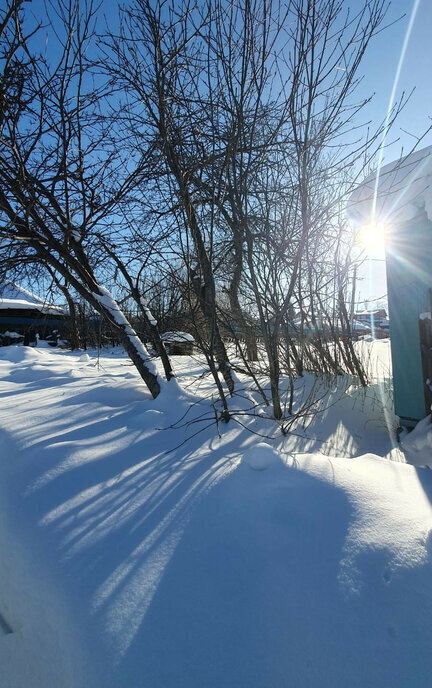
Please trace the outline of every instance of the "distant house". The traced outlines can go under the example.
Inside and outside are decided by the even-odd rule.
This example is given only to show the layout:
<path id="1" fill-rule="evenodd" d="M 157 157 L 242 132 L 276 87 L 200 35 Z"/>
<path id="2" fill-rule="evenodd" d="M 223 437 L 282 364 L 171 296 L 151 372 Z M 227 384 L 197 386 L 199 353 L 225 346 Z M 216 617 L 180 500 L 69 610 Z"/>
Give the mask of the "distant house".
<path id="1" fill-rule="evenodd" d="M 371 327 L 370 322 L 366 322 L 358 319 L 354 319 L 352 323 L 352 328 L 351 326 L 352 333 L 356 339 L 369 335 L 371 332 Z"/>
<path id="2" fill-rule="evenodd" d="M 344 338 L 352 336 L 354 339 L 358 339 L 371 333 L 370 319 L 365 319 L 361 318 L 353 320 L 349 328 L 346 322 L 342 321 L 338 318 L 331 319 L 320 317 L 315 318 L 315 324 L 311 323 L 307 316 L 302 317 L 297 317 L 293 322 L 294 328 L 291 329 L 293 335 L 299 334 L 306 338 L 311 338 L 315 336 L 319 336 L 331 339 L 338 337 Z"/>
<path id="3" fill-rule="evenodd" d="M 360 323 L 367 327 L 372 335 L 376 338 L 387 338 L 389 335 L 389 321 L 387 317 L 387 313 L 385 309 L 365 309 L 365 310 L 354 312 L 354 322 Z M 353 325 L 353 332 L 355 329 Z"/>
<path id="4" fill-rule="evenodd" d="M 9 344 L 23 340 L 27 343 L 35 341 L 37 333 L 42 339 L 51 338 L 55 339 L 56 332 L 60 333 L 65 326 L 68 316 L 62 308 L 41 299 L 22 287 L 6 280 L 0 284 L 0 344 Z"/>
<path id="5" fill-rule="evenodd" d="M 362 322 L 369 325 L 372 321 L 374 325 L 378 325 L 383 319 L 387 318 L 387 312 L 383 309 L 367 309 L 363 310 L 354 312 L 354 319 L 358 321 Z"/>
<path id="6" fill-rule="evenodd" d="M 173 331 L 162 334 L 162 339 L 166 348 L 168 355 L 190 355 L 194 353 L 194 348 L 195 340 L 191 334 L 184 332 Z"/>

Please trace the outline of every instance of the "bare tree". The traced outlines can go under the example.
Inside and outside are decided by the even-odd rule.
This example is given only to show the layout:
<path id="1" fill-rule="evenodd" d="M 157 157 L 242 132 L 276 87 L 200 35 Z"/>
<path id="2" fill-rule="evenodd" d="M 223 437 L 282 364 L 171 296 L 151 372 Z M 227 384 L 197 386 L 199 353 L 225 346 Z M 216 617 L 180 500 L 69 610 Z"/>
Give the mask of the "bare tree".
<path id="1" fill-rule="evenodd" d="M 356 130 L 355 119 L 367 101 L 354 101 L 361 61 L 370 41 L 383 28 L 387 7 L 383 0 L 366 0 L 351 13 L 346 4 L 338 0 L 322 1 L 293 0 L 287 7 L 285 17 L 271 7 L 260 8 L 249 2 L 243 6 L 244 32 L 258 59 L 242 48 L 247 57 L 237 78 L 230 101 L 239 104 L 236 125 L 240 133 L 230 174 L 224 190 L 225 198 L 232 198 L 230 231 L 245 245 L 246 268 L 243 272 L 243 283 L 249 286 L 254 296 L 267 355 L 274 415 L 282 418 L 279 387 L 281 370 L 280 337 L 282 330 L 288 331 L 289 320 L 295 306 L 303 313 L 307 311 L 320 341 L 322 329 L 315 312 L 330 314 L 330 334 L 337 345 L 323 346 L 316 342 L 313 353 L 315 370 L 330 366 L 334 372 L 348 371 L 357 374 L 365 382 L 362 368 L 347 338 L 338 339 L 333 319 L 339 309 L 345 321 L 341 275 L 340 216 L 343 201 L 362 162 L 373 157 L 382 128 L 364 137 Z M 246 93 L 250 82 L 254 85 L 255 99 L 240 100 L 238 94 Z M 296 371 L 301 361 L 290 337 Z M 272 100 L 268 96 L 277 83 L 280 94 Z M 229 74 L 231 53 L 229 48 L 225 63 Z M 333 304 L 329 305 L 328 292 L 335 294 Z M 391 116 L 396 117 L 398 105 Z M 339 354 L 344 365 L 338 364 Z"/>
<path id="2" fill-rule="evenodd" d="M 230 332 L 238 336 L 241 354 L 264 399 L 268 398 L 256 375 L 257 337 L 263 342 L 275 419 L 293 412 L 293 379 L 306 368 L 334 373 L 349 372 L 366 381 L 352 343 L 346 299 L 349 292 L 349 269 L 344 228 L 340 218 L 343 202 L 365 161 L 372 160 L 380 130 L 366 136 L 356 123 L 367 100 L 355 100 L 361 62 L 371 40 L 385 27 L 386 0 L 363 0 L 350 10 L 346 0 L 290 0 L 284 5 L 258 0 L 209 0 L 198 4 L 188 0 L 134 0 L 120 12 L 118 34 L 101 38 L 102 59 L 97 60 L 94 33 L 95 8 L 90 0 L 53 3 L 60 55 L 55 64 L 35 53 L 32 35 L 23 36 L 22 2 L 13 0 L 1 16 L 2 36 L 0 202 L 2 252 L 24 245 L 26 258 L 48 266 L 60 285 L 68 285 L 96 309 L 114 329 L 155 397 L 160 383 L 149 365 L 147 353 L 113 297 L 102 284 L 103 269 L 110 270 L 110 284 L 116 279 L 136 302 L 145 332 L 162 357 L 168 379 L 173 373 L 155 321 L 143 297 L 143 275 L 152 273 L 175 280 L 192 327 L 205 354 L 221 399 L 223 419 L 230 418 L 227 393 L 234 393 L 234 378 L 223 335 Z M 288 406 L 283 408 L 280 387 L 285 374 L 291 385 Z"/>
<path id="3" fill-rule="evenodd" d="M 103 101 L 108 94 L 107 86 L 91 59 L 96 8 L 93 3 L 65 2 L 52 3 L 49 10 L 56 15 L 56 27 L 51 36 L 58 39 L 58 55 L 50 61 L 35 51 L 33 35 L 24 35 L 22 1 L 11 0 L 2 16 L 2 72 L 0 78 L 1 107 L 0 208 L 1 224 L 0 233 L 4 240 L 13 244 L 24 243 L 35 261 L 40 261 L 69 285 L 100 313 L 117 335 L 153 396 L 158 396 L 160 383 L 145 348 L 122 313 L 113 297 L 98 280 L 96 269 L 101 258 L 100 233 L 108 234 L 118 207 L 139 178 L 142 160 L 127 158 L 115 141 L 117 133 L 103 115 Z"/>
<path id="4" fill-rule="evenodd" d="M 203 315 L 210 343 L 210 353 L 215 359 L 230 394 L 235 390 L 229 362 L 216 315 L 216 287 L 212 262 L 212 229 L 207 217 L 203 217 L 201 204 L 194 192 L 193 176 L 197 173 L 197 148 L 202 153 L 198 131 L 206 116 L 200 109 L 199 94 L 200 55 L 194 42 L 199 41 L 200 29 L 207 19 L 196 16 L 200 23 L 196 27 L 191 19 L 192 5 L 187 2 L 168 7 L 164 3 L 135 0 L 122 15 L 120 37 L 111 36 L 108 47 L 108 56 L 114 54 L 117 61 L 110 66 L 116 82 L 120 81 L 124 95 L 123 108 L 127 110 L 129 122 L 136 133 L 134 144 L 142 148 L 153 147 L 154 155 L 152 161 L 159 175 L 164 177 L 165 203 L 175 207 L 179 225 L 187 235 L 182 241 L 186 249 L 184 257 L 189 273 L 189 282 Z M 212 364 L 216 382 L 224 407 L 224 416 L 228 417 L 224 394 L 215 368 Z"/>
<path id="5" fill-rule="evenodd" d="M 304 364 L 337 372 L 347 370 L 365 378 L 352 346 L 346 343 L 345 332 L 339 342 L 335 316 L 346 322 L 342 300 L 344 296 L 342 265 L 345 259 L 340 250 L 331 252 L 340 234 L 339 214 L 345 197 L 364 160 L 371 160 L 380 129 L 364 137 L 355 120 L 368 100 L 355 100 L 362 59 L 370 41 L 383 29 L 387 8 L 386 0 L 364 0 L 351 11 L 343 0 L 291 0 L 282 7 L 268 2 L 211 0 L 198 6 L 187 0 L 160 2 L 136 0 L 123 11 L 119 35 L 103 41 L 113 80 L 118 89 L 121 115 L 129 133 L 130 150 L 153 151 L 147 162 L 154 176 L 153 212 L 171 215 L 177 224 L 177 249 L 187 269 L 191 308 L 199 304 L 207 332 L 210 360 L 213 354 L 230 392 L 234 389 L 230 366 L 221 333 L 234 323 L 246 340 L 250 360 L 256 357 L 256 322 L 266 350 L 274 416 L 281 419 L 280 380 L 282 368 L 291 376 L 301 373 Z M 305 345 L 301 330 L 293 323 L 296 310 L 303 322 L 310 321 L 317 336 Z M 229 299 L 229 311 L 218 306 L 217 289 L 223 284 Z M 336 344 L 329 345 L 322 321 Z M 149 176 L 143 188 L 148 192 Z"/>

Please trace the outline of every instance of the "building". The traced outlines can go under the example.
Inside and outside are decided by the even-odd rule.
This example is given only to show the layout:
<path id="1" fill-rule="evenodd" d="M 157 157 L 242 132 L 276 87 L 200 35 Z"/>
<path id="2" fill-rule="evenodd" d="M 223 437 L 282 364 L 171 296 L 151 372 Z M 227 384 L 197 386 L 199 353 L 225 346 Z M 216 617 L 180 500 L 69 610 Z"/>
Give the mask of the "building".
<path id="1" fill-rule="evenodd" d="M 64 330 L 69 317 L 62 308 L 44 301 L 27 290 L 5 279 L 0 285 L 0 345 L 15 343 L 22 341 L 27 344 L 36 340 L 36 334 L 43 339 L 50 338 L 55 341 L 57 333 L 61 333 Z"/>
<path id="2" fill-rule="evenodd" d="M 424 371 L 430 370 L 431 347 L 422 345 L 420 334 L 422 320 L 430 319 L 432 279 L 432 145 L 381 168 L 378 178 L 375 174 L 364 181 L 353 193 L 350 204 L 350 214 L 360 227 L 364 224 L 384 224 L 386 228 L 386 261 L 390 339 L 392 360 L 395 411 L 404 427 L 412 427 L 430 412 L 431 399 L 429 385 Z"/>
<path id="3" fill-rule="evenodd" d="M 165 332 L 162 337 L 168 355 L 190 355 L 194 353 L 195 343 L 193 336 L 185 332 Z"/>
<path id="4" fill-rule="evenodd" d="M 356 311 L 354 314 L 353 332 L 356 332 L 356 323 L 358 323 L 357 330 L 359 329 L 359 324 L 361 324 L 368 329 L 371 335 L 376 338 L 387 338 L 389 335 L 389 320 L 387 317 L 387 312 L 383 309 L 367 309 L 360 311 Z"/>

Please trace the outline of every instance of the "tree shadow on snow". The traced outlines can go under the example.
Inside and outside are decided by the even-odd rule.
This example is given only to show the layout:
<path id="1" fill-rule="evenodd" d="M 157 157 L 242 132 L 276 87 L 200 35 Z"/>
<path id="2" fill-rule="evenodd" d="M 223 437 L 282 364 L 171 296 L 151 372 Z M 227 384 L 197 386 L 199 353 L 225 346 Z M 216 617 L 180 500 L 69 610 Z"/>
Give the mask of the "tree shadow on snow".
<path id="1" fill-rule="evenodd" d="M 253 471 L 243 463 L 220 481 L 197 503 L 145 604 L 139 624 L 120 649 L 112 685 L 149 685 L 153 688 L 242 686 L 255 687 L 320 685 L 320 673 L 327 663 L 326 648 L 340 637 L 344 601 L 338 581 L 339 566 L 352 508 L 341 491 L 281 463 L 265 471 Z M 141 585 L 147 585 L 145 558 L 138 563 L 142 568 Z"/>

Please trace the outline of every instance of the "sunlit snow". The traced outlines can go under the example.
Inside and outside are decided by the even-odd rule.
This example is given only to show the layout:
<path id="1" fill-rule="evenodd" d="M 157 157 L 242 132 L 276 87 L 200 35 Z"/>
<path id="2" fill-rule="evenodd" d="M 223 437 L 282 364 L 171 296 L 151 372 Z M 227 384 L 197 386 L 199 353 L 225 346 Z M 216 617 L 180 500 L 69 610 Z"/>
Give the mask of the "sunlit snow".
<path id="1" fill-rule="evenodd" d="M 432 670 L 432 472 L 420 466 L 432 459 L 431 425 L 427 420 L 397 445 L 389 382 L 388 341 L 361 343 L 374 380 L 366 393 L 349 382 L 334 385 L 316 417 L 297 423 L 285 437 L 265 407 L 252 407 L 253 393 L 246 379 L 238 375 L 238 394 L 230 402 L 242 421 L 215 425 L 211 383 L 203 357 L 174 356 L 177 381 L 153 401 L 131 363 L 119 350 L 75 352 L 17 346 L 0 348 L 0 548 L 0 614 L 12 632 L 0 629 L 0 686 L 17 688 L 136 688 L 217 688 L 240 685 L 245 688 L 428 687 Z M 296 395 L 307 394 L 314 380 L 308 375 L 297 381 Z"/>

